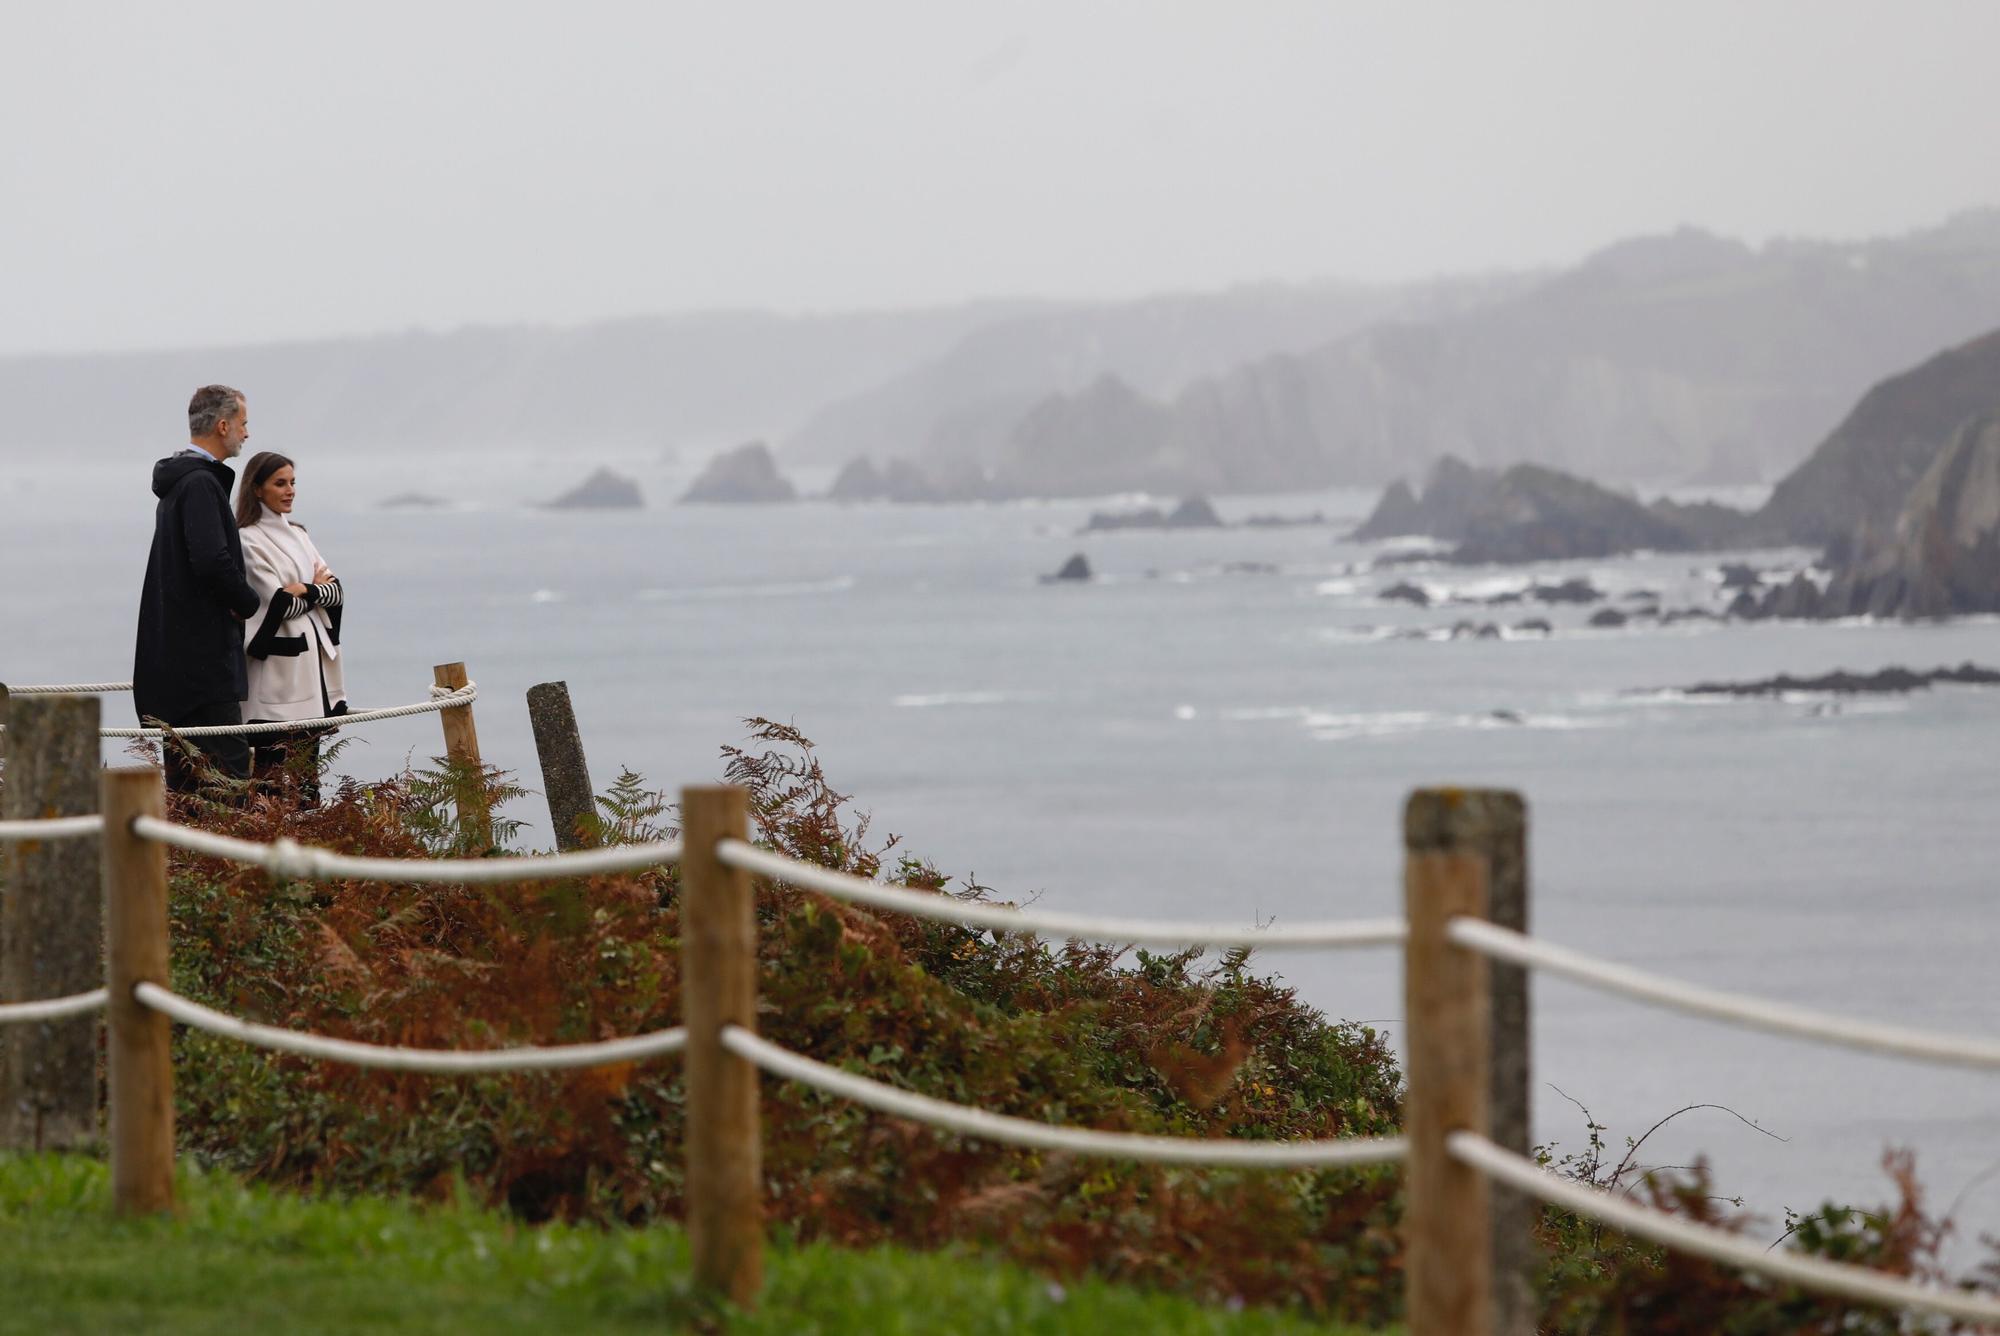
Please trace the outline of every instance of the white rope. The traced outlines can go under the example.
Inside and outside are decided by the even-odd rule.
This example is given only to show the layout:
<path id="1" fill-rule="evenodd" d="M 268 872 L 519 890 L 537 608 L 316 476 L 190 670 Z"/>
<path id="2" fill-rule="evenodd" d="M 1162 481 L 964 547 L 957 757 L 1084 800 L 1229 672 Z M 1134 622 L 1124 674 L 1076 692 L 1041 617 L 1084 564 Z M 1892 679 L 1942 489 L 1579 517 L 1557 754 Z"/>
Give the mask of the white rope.
<path id="1" fill-rule="evenodd" d="M 2000 1300 L 1976 1293 L 1951 1291 L 1797 1253 L 1773 1251 L 1713 1227 L 1696 1224 L 1562 1178 L 1476 1134 L 1462 1130 L 1446 1136 L 1448 1153 L 1500 1182 L 1562 1208 L 1602 1222 L 1622 1232 L 1714 1261 L 1818 1291 L 1897 1308 L 1922 1308 L 1973 1322 L 2000 1322 Z"/>
<path id="2" fill-rule="evenodd" d="M 261 867 L 283 881 L 365 880 L 410 883 L 492 884 L 525 882 L 633 871 L 676 863 L 682 854 L 679 842 L 657 842 L 529 857 L 437 860 L 349 856 L 302 844 L 281 836 L 269 845 L 218 835 L 147 816 L 133 817 L 131 831 L 141 837 L 195 853 Z"/>
<path id="3" fill-rule="evenodd" d="M 102 1009 L 108 1001 L 108 991 L 100 988 L 85 993 L 50 999 L 22 1003 L 0 1004 L 0 1025 L 29 1023 L 57 1019 L 90 1013 Z"/>
<path id="4" fill-rule="evenodd" d="M 57 818 L 12 820 L 0 821 L 0 843 L 81 838 L 100 834 L 103 826 L 101 814 L 89 814 Z"/>
<path id="5" fill-rule="evenodd" d="M 51 694 L 103 694 L 129 692 L 132 688 L 132 682 L 108 682 L 104 683 L 86 683 L 59 685 L 44 684 L 15 686 L 0 684 L 8 694 L 13 696 Z"/>
<path id="6" fill-rule="evenodd" d="M 1003 932 L 1037 932 L 1057 938 L 1173 946 L 1213 946 L 1282 949 L 1395 945 L 1403 941 L 1407 930 L 1402 919 L 1332 921 L 1255 929 L 1227 923 L 1117 918 L 1022 910 L 961 900 L 947 895 L 886 886 L 856 876 L 802 863 L 731 838 L 717 845 L 717 858 L 726 864 L 821 892 L 842 900 L 959 925 Z"/>
<path id="7" fill-rule="evenodd" d="M 1116 1133 L 1062 1127 L 967 1107 L 902 1090 L 846 1072 L 792 1052 L 733 1025 L 722 1028 L 721 1043 L 732 1052 L 773 1075 L 792 1080 L 890 1114 L 975 1137 L 1029 1147 L 1146 1162 L 1260 1168 L 1291 1168 L 1397 1162 L 1405 1156 L 1406 1142 L 1400 1137 L 1284 1142 L 1265 1142 Z"/>
<path id="8" fill-rule="evenodd" d="M 246 1021 L 198 1004 L 149 982 L 136 983 L 133 994 L 141 1003 L 187 1026 L 258 1047 L 372 1068 L 429 1073 L 480 1073 L 589 1067 L 642 1060 L 679 1051 L 685 1045 L 686 1029 L 678 1027 L 615 1040 L 547 1047 L 527 1046 L 490 1050 L 427 1050 L 335 1039 Z"/>
<path id="9" fill-rule="evenodd" d="M 477 683 L 469 681 L 463 688 L 432 687 L 432 700 L 404 706 L 298 720 L 164 729 L 156 728 L 109 728 L 100 730 L 100 736 L 107 738 L 160 738 L 169 735 L 184 738 L 265 734 L 323 727 L 334 728 L 356 724 L 436 712 L 446 709 L 469 706 L 477 700 Z"/>
<path id="10" fill-rule="evenodd" d="M 1908 1059 L 2000 1070 L 2000 1041 L 1981 1037 L 1949 1035 L 1889 1024 L 1844 1018 L 1745 995 L 1684 983 L 1540 941 L 1479 920 L 1460 917 L 1447 924 L 1447 936 L 1457 944 L 1497 960 L 1537 968 L 1591 986 L 1688 1012 L 1770 1031 Z"/>

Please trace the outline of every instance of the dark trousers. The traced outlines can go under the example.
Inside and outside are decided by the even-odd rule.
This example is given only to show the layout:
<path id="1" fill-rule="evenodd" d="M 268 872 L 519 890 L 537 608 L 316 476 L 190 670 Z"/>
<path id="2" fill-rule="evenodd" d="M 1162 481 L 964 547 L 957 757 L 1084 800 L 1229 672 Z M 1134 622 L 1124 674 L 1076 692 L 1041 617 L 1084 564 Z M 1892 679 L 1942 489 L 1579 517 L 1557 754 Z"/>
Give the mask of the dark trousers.
<path id="1" fill-rule="evenodd" d="M 283 731 L 253 736 L 254 774 L 262 787 L 279 788 L 281 778 L 288 770 L 297 787 L 297 805 L 301 808 L 316 808 L 320 805 L 319 760 L 321 738 L 331 730 L 320 728 Z"/>
<path id="2" fill-rule="evenodd" d="M 244 735 L 220 735 L 179 740 L 165 738 L 161 739 L 167 788 L 172 792 L 193 793 L 199 789 L 201 769 L 206 765 L 233 779 L 248 779 L 250 758 L 248 741 Z M 239 703 L 231 701 L 199 706 L 165 722 L 175 728 L 186 728 L 238 724 L 242 723 Z M 196 755 L 192 757 L 184 754 L 184 748 L 192 748 Z"/>

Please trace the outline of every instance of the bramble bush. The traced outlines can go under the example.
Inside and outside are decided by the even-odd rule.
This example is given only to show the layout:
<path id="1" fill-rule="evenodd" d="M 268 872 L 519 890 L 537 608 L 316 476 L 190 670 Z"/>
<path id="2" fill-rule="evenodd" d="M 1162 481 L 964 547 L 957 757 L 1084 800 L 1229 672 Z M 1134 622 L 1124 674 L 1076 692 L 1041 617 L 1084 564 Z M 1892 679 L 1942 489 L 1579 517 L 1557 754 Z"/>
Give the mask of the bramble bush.
<path id="1" fill-rule="evenodd" d="M 1034 1119 L 1114 1130 L 1265 1140 L 1374 1135 L 1399 1127 L 1401 1086 L 1391 1051 L 1372 1029 L 1326 1018 L 1238 953 L 1156 953 L 971 930 L 848 906 L 811 892 L 759 882 L 760 1030 L 781 1045 L 924 1094 Z M 801 1241 L 987 1248 L 1060 1277 L 1087 1272 L 1209 1298 L 1291 1305 L 1361 1323 L 1393 1322 L 1401 1307 L 1400 1172 L 1391 1167 L 1274 1173 L 1139 1166 L 1012 1148 L 932 1130 L 782 1081 L 763 1084 L 764 1166 L 769 1219 Z M 680 1021 L 676 870 L 504 886 L 272 885 L 262 871 L 178 852 L 171 861 L 175 986 L 189 996 L 255 1020 L 372 1042 L 447 1048 L 579 1042 L 666 1028 Z M 303 1189 L 444 1194 L 456 1183 L 524 1218 L 637 1223 L 681 1214 L 684 1099 L 678 1058 L 570 1072 L 451 1077 L 379 1072 L 267 1053 L 191 1031 L 175 1037 L 181 1146 L 203 1161 Z M 1553 1209 L 1542 1216 L 1544 1329 L 1566 1332 L 1895 1332 L 1896 1321 L 1862 1306 L 1812 1298 L 1617 1237 Z M 241 789 L 216 802 L 174 798 L 175 818 L 249 840 L 289 838 L 349 853 L 396 857 L 509 856 L 503 847 L 472 847 L 456 806 L 469 787 L 494 811 L 522 793 L 502 774 L 438 764 L 372 783 L 343 779 L 316 808 L 301 809 L 288 786 Z M 788 856 L 929 893 L 993 900 L 990 888 L 951 881 L 892 837 L 877 844 L 797 729 L 757 718 L 747 748 L 723 748 L 725 778 L 749 788 L 758 841 Z M 1831 1208 L 1797 1224 L 1791 1247 L 1933 1279 L 1943 1227 L 1922 1214 L 1907 1164 L 1899 1164 L 1900 1208 L 1873 1216 Z M 1631 1155 L 1605 1171 L 1592 1123 L 1593 1154 L 1556 1161 L 1558 1169 L 1612 1188 L 1643 1188 L 1663 1210 L 1719 1221 L 1705 1175 L 1640 1177 Z M 675 834 L 670 803 L 627 772 L 600 799 L 593 839 L 624 843 Z M 496 817 L 492 839 L 504 847 L 519 826 Z"/>

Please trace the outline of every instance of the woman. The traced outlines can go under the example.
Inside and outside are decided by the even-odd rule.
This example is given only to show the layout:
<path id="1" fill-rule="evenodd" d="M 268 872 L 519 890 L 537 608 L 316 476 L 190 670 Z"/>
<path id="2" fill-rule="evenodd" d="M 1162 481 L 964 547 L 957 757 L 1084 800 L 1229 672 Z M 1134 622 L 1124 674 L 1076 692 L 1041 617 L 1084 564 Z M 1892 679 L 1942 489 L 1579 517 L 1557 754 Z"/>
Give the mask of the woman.
<path id="1" fill-rule="evenodd" d="M 260 452 L 248 462 L 239 484 L 235 513 L 249 582 L 261 599 L 258 611 L 244 624 L 248 695 L 241 708 L 245 722 L 277 722 L 335 716 L 348 712 L 339 647 L 344 591 L 302 526 L 291 521 L 296 485 L 294 462 L 277 452 Z M 310 728 L 251 735 L 254 775 L 268 782 L 288 767 L 298 779 L 302 806 L 318 806 L 319 741 L 329 728 Z"/>

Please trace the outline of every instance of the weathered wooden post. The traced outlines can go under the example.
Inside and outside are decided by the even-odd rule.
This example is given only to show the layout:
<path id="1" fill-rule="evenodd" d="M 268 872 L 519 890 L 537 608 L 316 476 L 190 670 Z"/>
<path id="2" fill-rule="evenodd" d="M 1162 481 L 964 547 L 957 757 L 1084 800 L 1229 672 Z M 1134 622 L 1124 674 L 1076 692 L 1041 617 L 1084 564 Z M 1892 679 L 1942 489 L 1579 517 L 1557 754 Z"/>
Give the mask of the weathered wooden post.
<path id="1" fill-rule="evenodd" d="M 1497 1146 L 1527 1157 L 1532 1151 L 1531 1099 L 1532 1061 L 1530 998 L 1531 971 L 1522 966 L 1488 960 L 1492 1041 L 1488 1136 Z M 1526 803 L 1519 793 L 1489 790 L 1468 793 L 1458 815 L 1469 841 L 1486 858 L 1488 869 L 1488 919 L 1497 925 L 1526 935 L 1530 925 Z M 1543 1260 L 1533 1234 L 1541 1203 L 1515 1189 L 1496 1184 L 1490 1186 L 1491 1202 L 1496 1336 L 1536 1336 L 1539 1316 L 1536 1283 Z"/>
<path id="2" fill-rule="evenodd" d="M 89 992 L 103 983 L 99 842 L 96 838 L 13 842 L 0 847 L 0 1001 L 32 1001 Z M 97 1016 L 85 1015 L 13 1026 L 0 1039 L 0 1148 L 27 1150 L 74 1149 L 97 1142 Z M 13 702 L 9 727 L 12 744 L 0 817 L 27 820 L 90 814 L 99 810 L 99 700 L 93 696 L 27 696 Z"/>
<path id="3" fill-rule="evenodd" d="M 595 816 L 595 796 L 566 682 L 556 681 L 532 685 L 526 693 L 529 715 L 558 849 L 579 849 L 593 842 L 584 835 L 586 818 Z"/>
<path id="4" fill-rule="evenodd" d="M 114 1205 L 123 1214 L 152 1214 L 173 1209 L 174 1121 L 170 1023 L 167 1017 L 140 1004 L 133 992 L 142 981 L 170 988 L 166 847 L 137 837 L 130 828 L 135 816 L 164 816 L 164 785 L 160 770 L 144 767 L 106 770 L 103 777 L 103 908 L 107 989 L 109 1124 Z"/>
<path id="5" fill-rule="evenodd" d="M 763 1222 L 757 1068 L 721 1045 L 721 1030 L 732 1025 L 754 1032 L 757 974 L 755 908 L 751 876 L 718 860 L 715 850 L 723 838 L 748 840 L 748 793 L 741 787 L 695 787 L 682 791 L 683 853 L 680 865 L 683 1017 L 688 1033 L 685 1062 L 687 1089 L 686 1176 L 688 1199 L 687 1223 L 697 1286 L 741 1306 L 754 1306 L 762 1285 Z"/>
<path id="6" fill-rule="evenodd" d="M 1405 963 L 1406 1070 L 1405 1131 L 1409 1144 L 1405 1189 L 1407 1320 L 1411 1336 L 1494 1336 L 1496 1313 L 1490 1185 L 1482 1173 L 1451 1158 L 1445 1137 L 1460 1129 L 1490 1136 L 1492 1004 L 1485 958 L 1449 943 L 1445 927 L 1454 916 L 1486 918 L 1492 877 L 1486 852 L 1478 843 L 1490 795 L 1441 788 L 1412 793 L 1405 812 L 1407 941 Z"/>
<path id="7" fill-rule="evenodd" d="M 471 704 L 446 708 L 439 712 L 447 757 L 467 769 L 467 777 L 457 793 L 461 826 L 474 843 L 491 844 L 490 814 L 487 809 L 484 789 L 479 777 L 483 765 Z M 437 687 L 452 690 L 463 689 L 470 681 L 463 661 L 434 666 L 434 682 Z"/>

